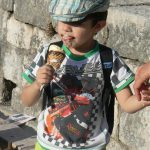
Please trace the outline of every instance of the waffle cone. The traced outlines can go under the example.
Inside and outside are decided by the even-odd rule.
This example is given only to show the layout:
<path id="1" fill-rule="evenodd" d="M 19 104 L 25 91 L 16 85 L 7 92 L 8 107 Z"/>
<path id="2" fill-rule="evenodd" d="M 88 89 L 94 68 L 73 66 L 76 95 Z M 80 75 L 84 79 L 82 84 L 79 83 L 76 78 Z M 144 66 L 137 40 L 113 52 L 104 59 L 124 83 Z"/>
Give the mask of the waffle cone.
<path id="1" fill-rule="evenodd" d="M 65 56 L 65 55 L 62 49 L 59 47 L 55 45 L 51 45 L 49 49 L 47 60 L 47 64 L 51 65 L 55 70 L 59 68 Z"/>

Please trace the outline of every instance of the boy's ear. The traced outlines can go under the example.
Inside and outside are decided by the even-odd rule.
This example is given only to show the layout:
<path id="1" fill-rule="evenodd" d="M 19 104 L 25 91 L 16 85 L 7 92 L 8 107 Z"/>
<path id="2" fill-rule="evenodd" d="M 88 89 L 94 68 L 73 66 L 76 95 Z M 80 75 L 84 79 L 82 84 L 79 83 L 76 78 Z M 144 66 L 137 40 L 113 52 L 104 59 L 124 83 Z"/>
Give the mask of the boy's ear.
<path id="1" fill-rule="evenodd" d="M 106 21 L 105 20 L 103 21 L 98 21 L 95 26 L 95 29 L 96 33 L 100 31 L 100 30 L 106 26 Z"/>

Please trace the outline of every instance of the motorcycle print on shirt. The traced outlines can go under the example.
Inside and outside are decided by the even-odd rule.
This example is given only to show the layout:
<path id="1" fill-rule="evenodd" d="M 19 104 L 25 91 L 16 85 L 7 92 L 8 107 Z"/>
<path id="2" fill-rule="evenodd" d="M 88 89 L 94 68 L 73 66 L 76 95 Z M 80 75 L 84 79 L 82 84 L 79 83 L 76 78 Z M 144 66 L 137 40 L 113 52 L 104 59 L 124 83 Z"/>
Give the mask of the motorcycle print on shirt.
<path id="1" fill-rule="evenodd" d="M 68 141 L 70 143 L 83 143 L 87 140 L 89 132 L 88 128 L 90 123 L 91 114 L 93 107 L 93 102 L 95 98 L 95 90 L 97 89 L 98 83 L 97 79 L 92 77 L 88 77 L 88 76 L 79 74 L 77 75 L 67 73 L 62 75 L 60 76 L 62 77 L 56 76 L 56 77 L 51 84 L 52 93 L 53 99 L 52 106 L 47 109 L 47 114 L 45 120 L 46 128 L 45 126 L 45 131 L 50 135 L 54 136 L 56 140 L 60 139 L 64 139 Z"/>

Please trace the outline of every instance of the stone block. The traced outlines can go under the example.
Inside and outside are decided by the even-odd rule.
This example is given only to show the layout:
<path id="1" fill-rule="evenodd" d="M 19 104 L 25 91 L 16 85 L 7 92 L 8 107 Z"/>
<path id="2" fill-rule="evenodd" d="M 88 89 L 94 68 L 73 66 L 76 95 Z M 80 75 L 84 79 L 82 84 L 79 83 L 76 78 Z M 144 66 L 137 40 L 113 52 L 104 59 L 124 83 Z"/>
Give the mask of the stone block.
<path id="1" fill-rule="evenodd" d="M 11 99 L 11 105 L 14 110 L 17 110 L 17 112 L 23 112 L 31 114 L 38 114 L 42 107 L 41 101 L 39 101 L 36 105 L 32 107 L 27 109 L 22 103 L 20 99 L 20 95 L 22 91 L 22 87 L 25 82 L 23 82 L 22 74 L 23 70 L 23 66 L 25 62 L 25 58 L 28 59 L 32 56 L 32 60 L 35 55 L 32 54 L 31 56 L 28 54 L 35 53 L 36 55 L 36 51 L 34 52 L 33 50 L 31 51 L 28 50 L 15 47 L 9 43 L 2 45 L 1 49 L 2 48 L 1 52 L 2 56 L 2 62 L 1 67 L 3 71 L 4 74 L 3 75 L 4 78 L 11 81 L 15 84 L 16 84 L 16 87 L 13 89 Z M 30 56 L 30 57 L 27 57 L 27 55 Z"/>
<path id="2" fill-rule="evenodd" d="M 38 50 L 40 46 L 46 43 L 48 43 L 51 37 L 48 37 L 46 34 L 45 30 L 43 30 L 39 28 L 35 27 L 33 30 L 33 34 L 31 38 L 31 43 L 30 44 L 31 48 L 37 49 Z"/>
<path id="3" fill-rule="evenodd" d="M 0 44 L 0 86 L 1 84 L 0 89 L 0 103 L 2 99 L 2 95 L 3 83 L 3 73 L 2 66 L 2 62 L 1 49 L 1 41 Z"/>
<path id="4" fill-rule="evenodd" d="M 23 48 L 28 49 L 30 48 L 30 44 L 32 35 L 33 29 L 31 26 L 20 22 L 15 19 L 13 15 L 8 21 L 7 24 L 7 41 L 13 45 L 19 48 Z"/>
<path id="5" fill-rule="evenodd" d="M 132 59 L 138 60 L 142 62 L 147 62 L 150 58 L 150 41 L 149 43 L 150 35 L 150 31 L 149 33 L 150 25 L 150 13 L 146 13 L 150 11 L 150 7 L 146 6 L 135 6 L 133 7 L 114 7 L 109 9 L 109 13 L 107 21 L 108 23 L 108 32 L 107 45 L 114 48 L 118 51 L 121 56 Z"/>
<path id="6" fill-rule="evenodd" d="M 49 42 L 49 37 L 47 37 L 44 31 L 45 30 L 38 29 L 40 28 L 35 27 L 33 30 L 30 44 L 30 48 L 25 50 L 24 52 L 23 61 L 22 67 L 26 67 L 25 68 L 29 66 L 33 60 L 37 53 L 40 49 L 42 45 Z"/>
<path id="7" fill-rule="evenodd" d="M 14 1 L 15 0 L 2 0 L 2 8 L 7 11 L 13 11 Z"/>
<path id="8" fill-rule="evenodd" d="M 49 23 L 50 19 L 48 11 L 48 8 L 50 0 L 15 0 L 15 9 L 14 14 L 16 19 L 21 21 L 22 22 L 34 25 L 35 26 L 45 29 L 47 28 L 47 24 Z"/>
<path id="9" fill-rule="evenodd" d="M 150 135 L 150 129 L 149 131 L 150 126 L 149 121 L 150 123 L 150 107 L 149 109 L 148 107 L 143 110 L 140 111 L 135 114 L 130 114 L 124 113 L 122 112 L 120 120 L 120 124 L 119 137 L 120 141 L 123 141 L 124 144 L 129 146 L 131 150 L 147 150 L 149 149 L 150 141 L 149 139 Z"/>
<path id="10" fill-rule="evenodd" d="M 5 78 L 7 80 L 12 82 L 15 86 L 15 88 L 10 91 L 9 91 L 11 95 L 10 96 L 10 100 L 12 104 L 12 99 L 13 95 L 12 97 L 13 94 L 12 94 L 14 90 L 17 90 L 18 92 L 14 93 L 18 95 L 17 99 L 17 101 L 19 97 L 20 97 L 18 93 L 19 91 L 20 93 L 20 87 L 22 82 L 20 81 L 22 81 L 21 74 L 22 70 L 23 56 L 23 51 L 20 50 L 22 49 L 19 49 L 13 46 L 8 43 L 6 43 L 2 45 L 2 51 L 1 49 L 2 58 L 2 62 L 1 66 L 3 71 L 3 78 Z M 21 107 L 21 106 L 17 108 L 19 109 L 23 108 Z M 4 92 L 6 92 L 5 90 Z"/>
<path id="11" fill-rule="evenodd" d="M 2 91 L 3 87 L 2 89 L 3 85 L 3 77 L 0 77 L 0 85 L 1 83 L 0 90 L 0 102 L 2 102 L 3 96 L 2 92 L 3 90 Z"/>
<path id="12" fill-rule="evenodd" d="M 111 6 L 115 6 L 122 5 L 120 6 L 125 5 L 123 6 L 127 5 L 125 6 L 130 5 L 135 5 L 133 6 L 138 5 L 145 5 L 143 4 L 147 5 L 150 4 L 150 1 L 148 0 L 124 0 L 126 1 L 120 0 L 113 0 L 109 2 L 111 3 L 110 4 Z"/>
<path id="13" fill-rule="evenodd" d="M 109 143 L 106 148 L 108 150 L 129 150 L 127 146 L 123 145 L 121 142 L 117 141 L 115 141 L 115 140 L 111 138 L 110 142 Z"/>
<path id="14" fill-rule="evenodd" d="M 8 43 L 7 44 L 5 43 L 6 44 L 2 46 L 2 67 L 4 75 L 4 76 L 7 80 L 11 80 L 12 81 L 19 86 L 21 83 L 21 76 L 23 60 L 24 54 L 23 49 L 20 49 L 13 46 Z"/>
<path id="15" fill-rule="evenodd" d="M 2 8 L 2 0 L 0 0 L 0 8 Z"/>
<path id="16" fill-rule="evenodd" d="M 6 11 L 4 11 L 1 7 L 0 10 L 0 41 L 2 42 L 6 41 L 7 29 L 7 21 L 10 15 L 10 13 Z"/>

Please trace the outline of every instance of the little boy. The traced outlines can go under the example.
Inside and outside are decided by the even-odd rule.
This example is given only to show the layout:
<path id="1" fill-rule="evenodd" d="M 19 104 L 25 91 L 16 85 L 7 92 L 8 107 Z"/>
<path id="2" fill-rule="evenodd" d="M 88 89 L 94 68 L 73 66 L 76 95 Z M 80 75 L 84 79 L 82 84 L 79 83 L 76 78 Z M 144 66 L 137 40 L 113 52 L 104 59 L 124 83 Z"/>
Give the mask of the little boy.
<path id="1" fill-rule="evenodd" d="M 50 7 L 50 12 L 51 16 L 57 23 L 57 32 L 62 41 L 62 44 L 49 44 L 43 47 L 41 52 L 36 56 L 31 65 L 24 73 L 23 75 L 31 84 L 24 87 L 21 97 L 22 101 L 27 105 L 30 106 L 37 102 L 41 94 L 41 89 L 43 89 L 49 97 L 49 107 L 42 111 L 38 119 L 37 138 L 36 150 L 61 150 L 74 149 L 101 150 L 105 148 L 110 138 L 106 115 L 102 105 L 104 84 L 104 76 L 102 66 L 102 61 L 100 55 L 101 50 L 98 42 L 93 39 L 94 35 L 102 29 L 106 25 L 107 11 L 109 4 L 109 0 L 51 0 Z M 132 72 L 118 55 L 116 51 L 112 50 L 113 60 L 112 71 L 110 77 L 110 81 L 115 93 L 115 95 L 122 109 L 130 114 L 142 109 L 150 104 L 148 95 L 144 97 L 144 101 L 138 101 L 136 97 L 132 93 L 128 85 L 134 80 L 134 76 Z M 64 58 L 61 62 L 59 68 L 55 68 L 51 65 L 46 64 L 47 60 L 48 51 L 52 51 L 55 50 L 64 53 Z M 58 60 L 56 60 L 51 57 L 51 62 L 58 63 Z"/>

